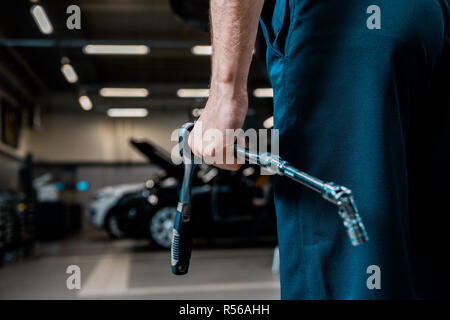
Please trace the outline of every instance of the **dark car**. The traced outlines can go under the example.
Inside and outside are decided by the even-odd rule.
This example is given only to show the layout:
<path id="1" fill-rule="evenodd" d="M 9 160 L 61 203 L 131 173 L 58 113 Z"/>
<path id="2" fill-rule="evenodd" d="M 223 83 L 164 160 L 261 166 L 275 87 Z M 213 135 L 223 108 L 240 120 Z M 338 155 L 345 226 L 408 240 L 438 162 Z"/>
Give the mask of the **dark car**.
<path id="1" fill-rule="evenodd" d="M 199 165 L 194 176 L 192 194 L 192 209 L 195 234 L 198 241 L 203 240 L 231 239 L 247 241 L 261 239 L 272 241 L 276 238 L 276 225 L 271 186 L 271 176 L 261 175 L 259 166 L 246 165 L 236 172 L 227 171 L 206 165 Z M 164 169 L 161 174 L 154 176 L 145 183 L 145 188 L 137 192 L 125 194 L 111 211 L 117 220 L 117 225 L 124 236 L 137 238 L 150 237 L 153 243 L 158 246 L 166 248 L 170 247 L 172 230 L 178 201 L 178 188 L 183 172 L 182 167 L 174 165 L 164 153 L 148 143 L 140 141 L 131 141 L 133 145 Z"/>

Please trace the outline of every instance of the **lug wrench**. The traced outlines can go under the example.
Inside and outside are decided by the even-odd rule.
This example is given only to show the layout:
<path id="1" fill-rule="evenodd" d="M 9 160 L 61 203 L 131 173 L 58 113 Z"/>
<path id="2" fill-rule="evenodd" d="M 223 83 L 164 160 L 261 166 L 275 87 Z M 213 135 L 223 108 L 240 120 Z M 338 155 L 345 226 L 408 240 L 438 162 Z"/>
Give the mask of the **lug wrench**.
<path id="1" fill-rule="evenodd" d="M 338 212 L 343 221 L 348 236 L 353 246 L 357 246 L 363 244 L 369 240 L 368 236 L 360 216 L 351 190 L 343 186 L 338 185 L 332 182 L 325 182 L 293 167 L 279 157 L 269 153 L 259 154 L 255 154 L 241 146 L 235 144 L 235 155 L 244 159 L 250 163 L 256 164 L 274 174 L 287 177 L 321 194 L 324 199 L 334 204 L 338 207 Z M 193 158 L 191 154 L 186 154 L 190 149 L 187 144 L 188 136 L 195 123 L 186 123 L 180 130 L 179 135 L 180 153 L 183 158 L 185 165 L 185 170 L 173 231 L 172 239 L 171 256 L 172 272 L 177 275 L 182 275 L 188 272 L 192 246 L 191 205 L 190 198 L 191 184 L 196 161 Z"/>

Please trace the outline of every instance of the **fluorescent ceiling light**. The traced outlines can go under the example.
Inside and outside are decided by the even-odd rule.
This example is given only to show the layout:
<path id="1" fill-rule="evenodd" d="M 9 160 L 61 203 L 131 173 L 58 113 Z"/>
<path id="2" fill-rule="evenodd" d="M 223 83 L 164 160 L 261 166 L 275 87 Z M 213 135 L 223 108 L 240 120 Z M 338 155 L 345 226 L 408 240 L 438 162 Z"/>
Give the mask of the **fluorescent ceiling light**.
<path id="1" fill-rule="evenodd" d="M 257 88 L 259 89 L 255 89 L 253 93 L 255 97 L 260 98 L 272 98 L 273 96 L 273 89 L 271 88 Z"/>
<path id="2" fill-rule="evenodd" d="M 89 97 L 85 95 L 79 97 L 79 102 L 83 110 L 88 111 L 92 109 L 93 105 Z"/>
<path id="3" fill-rule="evenodd" d="M 51 34 L 53 31 L 53 27 L 45 11 L 42 6 L 38 5 L 33 5 L 31 8 L 31 13 L 33 17 L 41 32 L 45 34 Z"/>
<path id="4" fill-rule="evenodd" d="M 195 117 L 200 117 L 202 112 L 203 112 L 204 108 L 194 108 L 192 111 L 192 115 Z"/>
<path id="5" fill-rule="evenodd" d="M 208 56 L 212 55 L 212 46 L 210 45 L 197 45 L 191 48 L 191 53 L 195 55 L 203 55 Z M 255 49 L 253 49 L 252 54 L 255 54 Z"/>
<path id="6" fill-rule="evenodd" d="M 145 45 L 99 45 L 91 44 L 83 47 L 83 51 L 85 54 L 96 55 L 145 55 L 150 52 L 150 48 Z"/>
<path id="7" fill-rule="evenodd" d="M 148 110 L 144 108 L 112 108 L 107 110 L 107 115 L 110 117 L 146 117 L 148 114 Z"/>
<path id="8" fill-rule="evenodd" d="M 178 90 L 177 91 L 177 96 L 181 98 L 198 98 L 209 97 L 209 89 L 180 89 Z"/>
<path id="9" fill-rule="evenodd" d="M 211 55 L 212 53 L 212 46 L 208 45 L 198 45 L 193 47 L 192 46 L 191 52 L 192 54 L 197 55 Z"/>
<path id="10" fill-rule="evenodd" d="M 78 81 L 78 77 L 77 74 L 71 64 L 63 64 L 61 68 L 61 72 L 62 72 L 66 80 L 70 83 L 74 83 Z"/>
<path id="11" fill-rule="evenodd" d="M 148 90 L 144 88 L 101 88 L 99 92 L 101 96 L 106 97 L 129 97 L 144 98 L 148 96 L 149 94 Z"/>
<path id="12" fill-rule="evenodd" d="M 271 117 L 267 118 L 263 123 L 264 128 L 269 129 L 273 127 L 274 119 L 272 115 Z"/>

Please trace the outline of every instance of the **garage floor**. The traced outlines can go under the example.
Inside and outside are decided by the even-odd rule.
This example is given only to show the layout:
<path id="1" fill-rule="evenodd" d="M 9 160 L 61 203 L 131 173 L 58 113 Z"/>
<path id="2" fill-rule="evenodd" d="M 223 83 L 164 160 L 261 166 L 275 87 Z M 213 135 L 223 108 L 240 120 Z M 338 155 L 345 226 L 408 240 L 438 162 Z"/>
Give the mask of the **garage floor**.
<path id="1" fill-rule="evenodd" d="M 271 267 L 273 255 L 273 248 L 203 249 L 193 251 L 189 275 L 178 277 L 171 274 L 169 262 L 170 257 L 168 251 L 155 251 L 150 249 L 146 241 L 123 240 L 111 241 L 102 232 L 90 231 L 80 236 L 60 242 L 41 244 L 35 256 L 0 268 L 0 299 L 202 299 L 280 299 L 279 276 L 271 274 Z M 68 265 L 79 265 L 81 272 L 81 290 L 68 290 L 65 282 L 69 276 L 66 272 Z"/>

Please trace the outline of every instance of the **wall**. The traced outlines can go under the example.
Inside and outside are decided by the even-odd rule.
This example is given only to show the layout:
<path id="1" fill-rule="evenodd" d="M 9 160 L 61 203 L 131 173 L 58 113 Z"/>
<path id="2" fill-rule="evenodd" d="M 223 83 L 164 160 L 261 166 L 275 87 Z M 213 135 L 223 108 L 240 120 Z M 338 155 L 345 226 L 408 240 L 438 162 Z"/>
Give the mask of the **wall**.
<path id="1" fill-rule="evenodd" d="M 178 128 L 189 119 L 186 111 L 178 112 L 150 111 L 147 118 L 110 118 L 102 114 L 77 112 L 73 113 L 52 113 L 45 116 L 42 128 L 30 135 L 29 149 L 34 155 L 36 160 L 42 162 L 76 162 L 105 162 L 109 163 L 126 162 L 145 162 L 145 158 L 129 144 L 129 138 L 138 137 L 146 139 L 169 152 L 176 143 L 170 140 L 172 131 Z"/>
<path id="2" fill-rule="evenodd" d="M 4 144 L 0 141 L 0 192 L 9 189 L 14 189 L 17 185 L 18 170 L 21 164 L 21 162 L 26 153 L 28 149 L 29 133 L 27 129 L 26 129 L 21 132 L 19 146 L 17 149 L 10 147 Z"/>
<path id="3" fill-rule="evenodd" d="M 171 132 L 189 120 L 187 111 L 171 112 L 156 111 L 150 111 L 147 118 L 110 118 L 102 114 L 90 112 L 63 112 L 46 114 L 43 119 L 43 124 L 41 128 L 28 134 L 27 148 L 34 156 L 36 163 L 35 176 L 50 172 L 56 181 L 62 182 L 67 188 L 73 190 L 77 181 L 88 181 L 89 189 L 84 192 L 74 192 L 71 198 L 86 207 L 95 191 L 106 186 L 130 183 L 144 183 L 158 170 L 153 166 L 147 164 L 148 160 L 129 144 L 129 139 L 133 137 L 146 139 L 169 153 L 177 141 L 171 141 Z"/>
<path id="4" fill-rule="evenodd" d="M 169 152 L 176 143 L 170 140 L 172 131 L 178 128 L 189 119 L 187 111 L 171 112 L 157 111 L 150 111 L 148 117 L 131 119 L 117 118 L 110 118 L 102 114 L 77 112 L 71 113 L 67 112 L 51 113 L 45 115 L 41 129 L 32 131 L 23 126 L 20 138 L 19 148 L 15 149 L 0 143 L 0 192 L 17 186 L 17 173 L 22 159 L 28 151 L 32 153 L 36 162 L 46 164 L 45 170 L 38 170 L 37 174 L 50 168 L 52 164 L 56 167 L 69 163 L 81 168 L 86 163 L 90 163 L 88 167 L 76 170 L 79 179 L 86 179 L 90 175 L 94 176 L 92 190 L 105 185 L 134 182 L 139 181 L 138 177 L 143 175 L 143 182 L 152 171 L 146 167 L 131 168 L 133 163 L 142 164 L 148 160 L 129 144 L 129 138 L 138 137 L 146 139 Z M 131 165 L 127 168 L 122 170 L 129 175 L 113 174 L 111 172 L 122 172 L 120 168 L 123 163 Z M 101 164 L 118 164 L 118 166 L 112 166 L 102 169 Z"/>
<path id="5" fill-rule="evenodd" d="M 9 156 L 0 152 L 0 192 L 5 190 L 14 188 L 17 184 L 17 174 L 20 163 L 21 162 L 17 159 Z"/>

